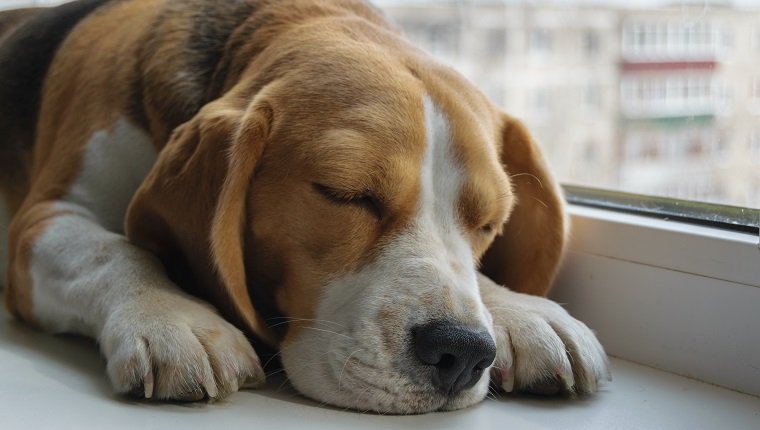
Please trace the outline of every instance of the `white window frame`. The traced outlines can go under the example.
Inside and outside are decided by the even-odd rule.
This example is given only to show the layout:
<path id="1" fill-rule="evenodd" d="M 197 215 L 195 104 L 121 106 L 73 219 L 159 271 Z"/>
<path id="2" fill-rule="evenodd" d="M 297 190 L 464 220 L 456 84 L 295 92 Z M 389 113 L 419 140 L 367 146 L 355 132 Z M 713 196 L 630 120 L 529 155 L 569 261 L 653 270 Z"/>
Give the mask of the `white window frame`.
<path id="1" fill-rule="evenodd" d="M 570 205 L 569 210 L 573 225 L 567 257 L 551 297 L 564 304 L 571 313 L 594 329 L 610 355 L 755 395 L 760 395 L 760 240 L 757 234 L 743 233 L 592 208 Z"/>

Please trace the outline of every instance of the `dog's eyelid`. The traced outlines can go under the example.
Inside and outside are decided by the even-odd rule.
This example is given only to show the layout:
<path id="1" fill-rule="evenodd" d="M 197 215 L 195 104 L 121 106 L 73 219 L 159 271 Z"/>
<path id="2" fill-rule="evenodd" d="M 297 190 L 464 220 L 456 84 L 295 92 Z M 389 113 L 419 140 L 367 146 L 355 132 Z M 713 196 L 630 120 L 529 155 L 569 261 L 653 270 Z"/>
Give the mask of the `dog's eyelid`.
<path id="1" fill-rule="evenodd" d="M 382 201 L 375 193 L 370 190 L 366 189 L 360 192 L 339 190 L 316 182 L 312 184 L 314 189 L 320 194 L 332 202 L 338 204 L 348 204 L 363 207 L 372 213 L 376 218 L 381 219 L 384 217 L 384 206 Z"/>
<path id="2" fill-rule="evenodd" d="M 489 223 L 482 225 L 478 228 L 478 232 L 483 235 L 485 236 L 489 236 L 495 232 L 498 233 L 497 229 L 497 225 L 494 223 Z"/>
<path id="3" fill-rule="evenodd" d="M 493 221 L 484 223 L 477 227 L 477 231 L 481 234 L 485 236 L 496 235 L 500 235 L 503 230 L 503 225 L 505 224 L 506 220 L 502 221 Z"/>
<path id="4" fill-rule="evenodd" d="M 327 198 L 336 202 L 340 202 L 345 203 L 349 202 L 356 197 L 356 193 L 352 192 L 342 191 L 332 187 L 319 183 L 314 182 L 312 185 L 315 190 L 322 195 Z"/>

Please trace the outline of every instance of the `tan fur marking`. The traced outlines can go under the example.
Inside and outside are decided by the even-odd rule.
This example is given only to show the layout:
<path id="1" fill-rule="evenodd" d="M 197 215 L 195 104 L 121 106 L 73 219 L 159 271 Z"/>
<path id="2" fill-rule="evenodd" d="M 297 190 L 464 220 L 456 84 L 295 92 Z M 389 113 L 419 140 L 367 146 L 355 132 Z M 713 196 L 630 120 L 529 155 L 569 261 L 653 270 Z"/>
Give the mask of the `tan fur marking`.
<path id="1" fill-rule="evenodd" d="M 33 283 L 29 269 L 31 261 L 33 247 L 39 237 L 44 233 L 49 221 L 60 213 L 46 204 L 41 204 L 27 210 L 23 218 L 18 217 L 13 220 L 9 228 L 9 244 L 15 244 L 9 247 L 9 263 L 5 299 L 6 306 L 13 315 L 36 326 L 37 322 L 33 312 L 32 293 Z"/>

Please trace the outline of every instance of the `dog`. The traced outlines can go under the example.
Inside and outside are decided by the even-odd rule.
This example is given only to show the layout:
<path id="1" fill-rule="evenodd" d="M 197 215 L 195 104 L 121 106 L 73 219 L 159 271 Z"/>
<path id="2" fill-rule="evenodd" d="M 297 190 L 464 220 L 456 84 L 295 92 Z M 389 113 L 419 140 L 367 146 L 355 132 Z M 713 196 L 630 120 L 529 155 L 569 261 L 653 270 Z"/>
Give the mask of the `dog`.
<path id="1" fill-rule="evenodd" d="M 255 348 L 274 348 L 293 387 L 310 398 L 343 408 L 400 414 L 459 409 L 485 398 L 490 380 L 503 390 L 575 395 L 592 394 L 609 375 L 606 355 L 591 330 L 546 297 L 561 260 L 569 230 L 561 192 L 524 125 L 495 106 L 465 78 L 410 44 L 380 10 L 360 0 L 82 0 L 55 7 L 3 12 L 0 16 L 0 188 L 7 231 L 6 305 L 15 317 L 53 333 L 76 333 L 96 339 L 105 358 L 107 373 L 115 391 L 149 399 L 189 401 L 224 398 L 243 387 L 259 387 L 266 377 Z"/>

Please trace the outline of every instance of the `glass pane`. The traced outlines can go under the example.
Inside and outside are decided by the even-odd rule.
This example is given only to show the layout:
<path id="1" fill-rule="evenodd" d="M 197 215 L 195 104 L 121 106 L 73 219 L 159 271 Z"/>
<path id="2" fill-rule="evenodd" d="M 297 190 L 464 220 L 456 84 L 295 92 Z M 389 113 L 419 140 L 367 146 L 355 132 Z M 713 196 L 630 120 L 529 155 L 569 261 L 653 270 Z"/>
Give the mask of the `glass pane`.
<path id="1" fill-rule="evenodd" d="M 415 42 L 460 70 L 506 111 L 524 120 L 542 145 L 551 164 L 563 183 L 760 209 L 760 0 L 638 1 L 619 0 L 513 1 L 506 0 L 414 1 L 377 0 Z"/>
<path id="2" fill-rule="evenodd" d="M 0 9 L 5 9 L 20 8 L 34 6 L 45 6 L 56 5 L 67 2 L 67 0 L 0 0 Z"/>

